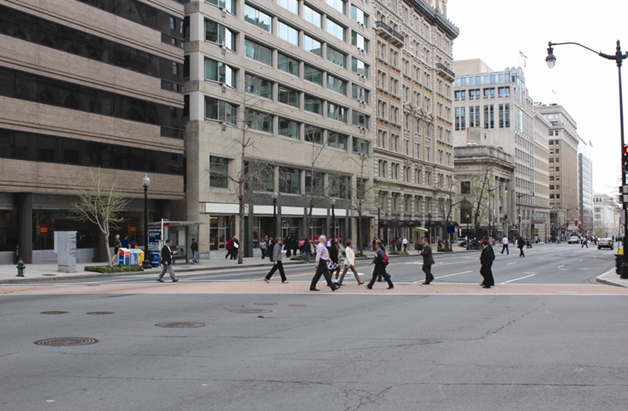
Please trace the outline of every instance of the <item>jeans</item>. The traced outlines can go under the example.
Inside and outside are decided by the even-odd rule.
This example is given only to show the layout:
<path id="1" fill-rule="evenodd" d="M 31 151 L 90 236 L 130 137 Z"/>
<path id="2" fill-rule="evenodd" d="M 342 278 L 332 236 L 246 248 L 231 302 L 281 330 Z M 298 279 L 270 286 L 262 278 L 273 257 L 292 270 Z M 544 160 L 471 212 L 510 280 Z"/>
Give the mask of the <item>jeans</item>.
<path id="1" fill-rule="evenodd" d="M 193 257 L 192 262 L 194 263 L 198 263 L 198 256 L 199 252 L 198 251 L 194 251 L 193 253 Z"/>
<path id="2" fill-rule="evenodd" d="M 305 261 L 309 263 L 310 261 L 310 252 L 306 251 L 303 253 Z"/>
<path id="3" fill-rule="evenodd" d="M 392 288 L 394 287 L 389 275 L 388 275 L 383 267 L 381 267 L 375 266 L 371 280 L 367 286 L 370 290 L 372 288 L 376 280 L 379 275 L 382 275 L 387 282 L 389 287 Z"/>

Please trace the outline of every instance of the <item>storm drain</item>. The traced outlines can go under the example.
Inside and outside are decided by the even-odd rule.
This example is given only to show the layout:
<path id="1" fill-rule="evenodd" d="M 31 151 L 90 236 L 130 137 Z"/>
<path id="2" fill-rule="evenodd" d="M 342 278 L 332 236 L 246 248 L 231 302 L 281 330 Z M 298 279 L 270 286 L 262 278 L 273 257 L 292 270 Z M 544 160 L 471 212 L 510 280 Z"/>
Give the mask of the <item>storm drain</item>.
<path id="1" fill-rule="evenodd" d="M 256 302 L 258 303 L 254 303 L 254 305 L 261 306 L 271 306 L 278 305 L 278 303 L 270 302 Z"/>
<path id="2" fill-rule="evenodd" d="M 88 312 L 85 314 L 90 315 L 105 315 L 114 314 L 114 312 L 106 311 L 96 311 L 92 312 Z"/>
<path id="3" fill-rule="evenodd" d="M 74 346 L 87 345 L 94 344 L 100 341 L 94 338 L 76 337 L 62 337 L 60 338 L 53 338 L 40 340 L 35 342 L 34 344 L 42 346 L 50 346 L 59 347 Z"/>
<path id="4" fill-rule="evenodd" d="M 288 304 L 289 307 L 309 307 L 309 305 L 305 304 Z"/>
<path id="5" fill-rule="evenodd" d="M 52 314 L 50 315 L 64 314 L 68 313 L 68 311 L 43 311 L 45 312 L 41 312 L 41 314 Z"/>
<path id="6" fill-rule="evenodd" d="M 264 309 L 233 309 L 229 311 L 233 313 L 251 314 L 255 314 L 268 313 L 272 312 L 272 310 Z"/>
<path id="7" fill-rule="evenodd" d="M 165 328 L 195 328 L 204 327 L 205 325 L 204 323 L 196 322 L 170 322 L 166 323 L 159 323 L 155 324 L 155 326 Z"/>

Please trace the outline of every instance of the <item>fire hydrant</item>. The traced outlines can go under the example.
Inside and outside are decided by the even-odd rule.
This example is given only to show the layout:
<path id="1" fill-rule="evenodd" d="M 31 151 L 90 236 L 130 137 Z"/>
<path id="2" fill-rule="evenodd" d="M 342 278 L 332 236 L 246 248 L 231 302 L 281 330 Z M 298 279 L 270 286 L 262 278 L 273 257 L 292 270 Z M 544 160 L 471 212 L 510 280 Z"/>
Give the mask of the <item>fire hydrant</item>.
<path id="1" fill-rule="evenodd" d="M 24 277 L 24 271 L 26 267 L 26 266 L 21 258 L 16 266 L 17 268 L 17 277 Z"/>

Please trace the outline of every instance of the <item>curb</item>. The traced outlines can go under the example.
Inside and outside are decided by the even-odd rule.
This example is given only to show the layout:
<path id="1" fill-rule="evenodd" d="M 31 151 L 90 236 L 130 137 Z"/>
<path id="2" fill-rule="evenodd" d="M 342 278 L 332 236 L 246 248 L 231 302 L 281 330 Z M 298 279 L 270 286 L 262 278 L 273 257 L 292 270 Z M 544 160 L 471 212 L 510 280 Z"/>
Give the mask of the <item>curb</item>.
<path id="1" fill-rule="evenodd" d="M 614 280 L 602 278 L 605 276 L 611 273 L 615 273 L 615 268 L 613 268 L 608 271 L 607 272 L 596 277 L 596 281 L 603 284 L 621 287 L 628 287 L 628 285 Z"/>

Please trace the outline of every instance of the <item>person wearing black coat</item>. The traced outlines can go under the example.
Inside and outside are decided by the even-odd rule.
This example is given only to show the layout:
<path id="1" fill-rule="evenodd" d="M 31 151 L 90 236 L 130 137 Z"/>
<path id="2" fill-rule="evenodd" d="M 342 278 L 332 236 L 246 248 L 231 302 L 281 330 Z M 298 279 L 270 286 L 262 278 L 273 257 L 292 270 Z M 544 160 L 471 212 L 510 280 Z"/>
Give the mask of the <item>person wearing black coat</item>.
<path id="1" fill-rule="evenodd" d="M 172 282 L 180 281 L 176 277 L 174 271 L 172 267 L 173 257 L 172 259 L 173 253 L 170 247 L 171 243 L 171 239 L 168 239 L 163 247 L 161 252 L 161 256 L 163 267 L 157 279 L 158 282 L 164 282 L 162 278 L 167 270 L 171 278 Z"/>
<path id="2" fill-rule="evenodd" d="M 425 285 L 429 285 L 434 279 L 434 277 L 431 272 L 431 267 L 435 262 L 433 258 L 432 250 L 427 238 L 425 236 L 422 240 L 422 249 L 419 254 L 423 256 L 423 265 L 422 269 L 425 274 L 425 281 L 421 284 Z"/>
<path id="3" fill-rule="evenodd" d="M 517 241 L 517 246 L 520 250 L 519 258 L 520 257 L 525 257 L 524 251 L 523 250 L 525 246 L 525 242 L 523 238 L 521 237 L 519 237 Z"/>
<path id="4" fill-rule="evenodd" d="M 479 257 L 481 264 L 480 273 L 483 277 L 483 281 L 480 285 L 484 288 L 489 288 L 494 285 L 494 280 L 492 272 L 492 264 L 495 259 L 494 251 L 487 237 L 483 237 L 482 244 L 483 247 L 480 258 Z"/>

